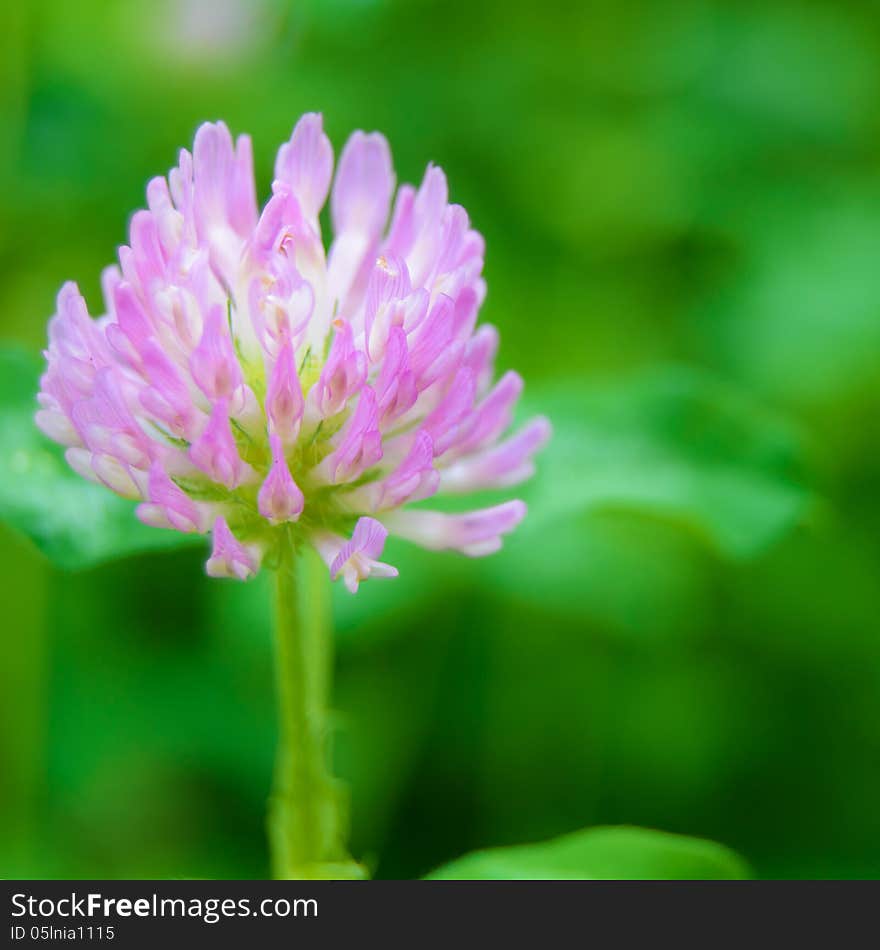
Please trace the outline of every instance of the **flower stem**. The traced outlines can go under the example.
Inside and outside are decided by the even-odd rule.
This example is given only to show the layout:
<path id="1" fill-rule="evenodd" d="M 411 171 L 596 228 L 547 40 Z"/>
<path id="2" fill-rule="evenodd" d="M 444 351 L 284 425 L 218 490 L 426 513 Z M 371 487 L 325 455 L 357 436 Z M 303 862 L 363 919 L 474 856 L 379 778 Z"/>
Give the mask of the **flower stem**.
<path id="1" fill-rule="evenodd" d="M 328 580 L 316 555 L 310 550 L 296 551 L 291 538 L 285 533 L 275 576 L 275 619 L 279 736 L 273 793 L 270 802 L 268 826 L 274 878 L 303 880 L 363 878 L 363 870 L 346 854 L 345 843 L 347 819 L 343 787 L 330 775 L 327 764 L 327 718 L 332 662 L 332 640 L 329 619 Z"/>

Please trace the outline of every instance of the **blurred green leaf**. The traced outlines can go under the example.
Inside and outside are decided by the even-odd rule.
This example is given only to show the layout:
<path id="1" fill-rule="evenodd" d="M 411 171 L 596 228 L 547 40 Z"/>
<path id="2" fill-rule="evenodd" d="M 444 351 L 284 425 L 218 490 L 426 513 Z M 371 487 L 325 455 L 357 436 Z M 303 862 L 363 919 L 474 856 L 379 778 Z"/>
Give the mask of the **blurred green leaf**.
<path id="1" fill-rule="evenodd" d="M 61 448 L 44 437 L 34 425 L 39 371 L 39 362 L 27 353 L 15 350 L 1 350 L 0 355 L 0 520 L 28 536 L 51 561 L 64 568 L 79 569 L 121 556 L 144 551 L 174 548 L 205 542 L 197 536 L 151 528 L 139 523 L 134 514 L 135 504 L 83 479 L 68 467 Z"/>
<path id="2" fill-rule="evenodd" d="M 538 460 L 538 476 L 526 492 L 531 514 L 524 524 L 524 533 L 546 532 L 590 510 L 614 508 L 639 511 L 684 522 L 698 531 L 727 556 L 744 557 L 758 553 L 802 517 L 810 496 L 805 484 L 802 443 L 795 428 L 706 373 L 673 365 L 606 386 L 588 388 L 572 384 L 533 397 L 532 408 L 548 415 L 554 424 L 554 438 Z"/>
<path id="3" fill-rule="evenodd" d="M 573 833 L 543 843 L 473 852 L 440 868 L 428 875 L 429 880 L 579 880 L 652 879 L 719 880 L 744 879 L 750 876 L 745 862 L 731 850 L 714 842 L 635 827 L 599 827 Z"/>

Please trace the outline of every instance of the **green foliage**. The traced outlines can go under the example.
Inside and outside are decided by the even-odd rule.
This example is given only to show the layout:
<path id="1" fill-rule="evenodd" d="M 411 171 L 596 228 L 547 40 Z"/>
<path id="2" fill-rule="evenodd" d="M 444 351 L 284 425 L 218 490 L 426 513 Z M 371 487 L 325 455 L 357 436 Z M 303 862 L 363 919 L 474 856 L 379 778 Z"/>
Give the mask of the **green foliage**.
<path id="1" fill-rule="evenodd" d="M 554 438 L 541 459 L 536 482 L 525 490 L 531 502 L 528 532 L 546 532 L 589 511 L 600 509 L 631 510 L 681 521 L 700 533 L 723 553 L 736 558 L 756 554 L 792 526 L 803 513 L 809 495 L 804 485 L 802 445 L 791 425 L 761 409 L 749 398 L 705 373 L 672 366 L 603 386 L 568 386 L 532 396 L 532 407 L 548 414 L 554 423 Z"/>
<path id="2" fill-rule="evenodd" d="M 147 527 L 135 518 L 133 502 L 118 497 L 102 486 L 86 481 L 69 467 L 63 457 L 63 450 L 43 436 L 33 423 L 40 364 L 24 352 L 0 349 L 0 519 L 29 537 L 50 560 L 62 567 L 73 569 L 89 567 L 109 559 L 138 552 L 167 549 L 205 542 L 189 535 Z"/>
<path id="3" fill-rule="evenodd" d="M 728 848 L 709 841 L 634 827 L 601 827 L 576 832 L 543 843 L 478 851 L 451 862 L 428 875 L 430 880 L 656 880 L 660 879 L 717 880 L 743 879 L 750 876 L 743 860 Z"/>

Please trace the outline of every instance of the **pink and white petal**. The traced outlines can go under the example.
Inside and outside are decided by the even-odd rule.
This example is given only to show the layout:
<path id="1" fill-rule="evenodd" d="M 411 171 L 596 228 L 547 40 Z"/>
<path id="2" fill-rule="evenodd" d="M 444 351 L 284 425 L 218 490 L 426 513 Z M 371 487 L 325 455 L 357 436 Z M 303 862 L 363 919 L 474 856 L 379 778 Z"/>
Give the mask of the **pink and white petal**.
<path id="1" fill-rule="evenodd" d="M 395 577 L 399 574 L 396 568 L 378 560 L 383 550 L 388 533 L 384 526 L 373 518 L 363 517 L 358 520 L 351 538 L 343 544 L 330 565 L 331 580 L 335 580 L 341 575 L 347 588 L 352 593 L 356 593 L 360 581 L 372 576 L 387 577 Z"/>
<path id="2" fill-rule="evenodd" d="M 531 477 L 534 472 L 533 456 L 544 447 L 549 439 L 552 431 L 549 421 L 542 417 L 538 417 L 501 443 L 473 455 L 464 457 L 441 471 L 440 490 L 445 493 L 464 493 L 494 488 L 511 487 Z"/>
<path id="3" fill-rule="evenodd" d="M 483 395 L 488 390 L 493 374 L 495 357 L 499 344 L 499 334 L 496 328 L 490 324 L 483 324 L 476 331 L 467 345 L 463 361 L 475 374 L 478 395 Z"/>
<path id="4" fill-rule="evenodd" d="M 488 445 L 500 436 L 510 426 L 514 407 L 523 389 L 523 379 L 514 371 L 507 371 L 474 410 L 462 425 L 460 435 L 453 444 L 452 451 L 456 457 L 475 451 Z"/>
<path id="5" fill-rule="evenodd" d="M 418 396 L 418 389 L 414 375 L 409 368 L 406 335 L 402 327 L 392 326 L 389 332 L 379 373 L 375 385 L 380 422 L 380 426 L 388 426 L 414 406 Z"/>
<path id="6" fill-rule="evenodd" d="M 356 480 L 362 473 L 378 463 L 383 457 L 382 437 L 378 425 L 378 411 L 375 393 L 368 384 L 361 390 L 355 410 L 341 431 L 336 449 L 313 470 L 317 477 L 329 484 L 342 484 Z"/>
<path id="7" fill-rule="evenodd" d="M 367 134 L 357 130 L 348 140 L 342 151 L 331 197 L 331 214 L 334 232 L 337 236 L 347 232 L 357 232 L 373 240 L 380 235 L 386 223 L 395 180 L 390 151 L 387 141 L 380 133 Z"/>
<path id="8" fill-rule="evenodd" d="M 377 133 L 368 134 L 358 131 L 351 136 L 342 151 L 331 195 L 331 217 L 335 237 L 328 258 L 328 281 L 331 295 L 339 304 L 341 312 L 348 316 L 353 315 L 358 300 L 364 292 L 387 218 L 395 180 L 389 147 L 384 137 Z"/>
<path id="9" fill-rule="evenodd" d="M 58 409 L 44 408 L 36 412 L 34 421 L 39 429 L 51 440 L 64 446 L 75 447 L 81 444 L 80 437 L 68 416 Z"/>
<path id="10" fill-rule="evenodd" d="M 382 521 L 391 533 L 431 550 L 455 549 L 469 556 L 480 556 L 494 552 L 500 548 L 502 535 L 509 533 L 523 520 L 527 510 L 524 501 L 514 500 L 492 507 L 459 514 L 451 514 L 421 510 L 413 511 L 399 510 L 382 515 Z"/>
<path id="11" fill-rule="evenodd" d="M 298 520 L 304 509 L 305 501 L 302 491 L 293 479 L 286 461 L 282 442 L 278 435 L 270 435 L 272 463 L 269 473 L 258 493 L 258 508 L 261 515 L 273 524 L 278 524 Z"/>
<path id="12" fill-rule="evenodd" d="M 316 383 L 309 393 L 311 408 L 322 418 L 327 418 L 336 414 L 346 407 L 347 401 L 361 391 L 367 376 L 367 362 L 365 354 L 355 346 L 352 328 L 349 323 L 340 319 L 333 323 L 336 329 L 327 360 Z"/>
<path id="13" fill-rule="evenodd" d="M 253 168 L 252 142 L 249 135 L 244 134 L 237 137 L 233 173 L 229 198 L 230 221 L 235 230 L 244 237 L 252 231 L 257 221 L 258 211 L 255 180 Z"/>
<path id="14" fill-rule="evenodd" d="M 91 466 L 98 479 L 103 485 L 122 497 L 139 500 L 143 497 L 140 488 L 129 467 L 114 456 L 104 453 L 94 453 L 91 459 Z"/>
<path id="15" fill-rule="evenodd" d="M 206 572 L 213 577 L 225 577 L 246 580 L 258 572 L 260 561 L 260 550 L 255 546 L 247 546 L 238 541 L 223 518 L 217 516 L 212 531 L 213 543 L 211 555 L 206 564 Z"/>
<path id="16" fill-rule="evenodd" d="M 193 196 L 196 231 L 199 241 L 209 246 L 212 263 L 228 285 L 234 285 L 236 269 L 245 240 L 256 225 L 257 216 L 250 141 L 247 136 L 241 136 L 236 147 L 225 123 L 204 123 L 196 132 L 193 150 Z"/>
<path id="17" fill-rule="evenodd" d="M 270 373 L 265 403 L 266 411 L 273 434 L 277 434 L 285 443 L 293 445 L 299 432 L 304 410 L 304 402 L 295 362 L 293 348 L 289 341 L 285 341 L 281 346 L 279 353 Z"/>
<path id="18" fill-rule="evenodd" d="M 216 482 L 232 490 L 248 477 L 253 475 L 253 471 L 240 457 L 231 428 L 227 401 L 219 398 L 214 406 L 205 428 L 189 449 L 189 456 L 194 465 Z"/>
<path id="19" fill-rule="evenodd" d="M 462 366 L 457 371 L 448 390 L 436 407 L 425 419 L 424 428 L 432 437 L 436 457 L 442 456 L 454 443 L 459 434 L 461 425 L 473 408 L 476 391 L 476 383 L 473 372 L 468 366 Z"/>
<path id="20" fill-rule="evenodd" d="M 230 398 L 242 383 L 242 374 L 239 362 L 235 352 L 227 320 L 222 307 L 216 306 L 210 308 L 204 322 L 201 338 L 190 356 L 189 365 L 194 380 L 208 399 Z"/>
<path id="21" fill-rule="evenodd" d="M 439 473 L 433 469 L 434 449 L 430 435 L 424 431 L 418 431 L 410 450 L 402 462 L 381 484 L 379 508 L 395 508 L 405 503 L 423 500 L 436 493 L 440 480 Z"/>
<path id="22" fill-rule="evenodd" d="M 147 489 L 148 501 L 139 505 L 136 510 L 137 517 L 144 523 L 153 526 L 170 528 L 187 533 L 203 533 L 207 528 L 206 512 L 204 508 L 190 499 L 171 479 L 157 461 L 150 467 Z"/>
<path id="23" fill-rule="evenodd" d="M 393 304 L 409 296 L 413 290 L 405 262 L 402 258 L 391 255 L 379 255 L 373 268 L 367 285 L 363 324 L 365 349 L 372 363 L 376 363 L 382 358 L 390 330 L 395 323 L 403 323 L 403 314 L 400 307 Z"/>
<path id="24" fill-rule="evenodd" d="M 410 246 L 404 251 L 414 284 L 425 285 L 435 267 L 442 240 L 442 217 L 448 203 L 448 188 L 445 174 L 440 167 L 429 165 L 414 201 L 413 212 L 412 239 Z"/>
<path id="25" fill-rule="evenodd" d="M 322 116 L 318 113 L 307 113 L 299 119 L 288 142 L 281 146 L 275 164 L 275 178 L 288 184 L 307 218 L 314 221 L 326 201 L 333 169 L 333 151 L 330 141 L 323 131 Z"/>

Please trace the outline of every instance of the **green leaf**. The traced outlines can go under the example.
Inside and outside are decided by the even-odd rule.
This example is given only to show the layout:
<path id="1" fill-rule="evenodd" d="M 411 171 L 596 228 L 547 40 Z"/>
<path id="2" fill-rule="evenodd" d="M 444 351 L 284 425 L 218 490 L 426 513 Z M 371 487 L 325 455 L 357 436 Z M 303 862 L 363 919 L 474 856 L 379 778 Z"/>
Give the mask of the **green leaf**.
<path id="1" fill-rule="evenodd" d="M 27 353 L 9 349 L 0 351 L 0 519 L 27 536 L 57 565 L 69 569 L 85 568 L 110 559 L 139 552 L 205 544 L 199 536 L 147 527 L 135 519 L 135 502 L 124 500 L 103 487 L 87 481 L 72 471 L 65 461 L 62 449 L 43 436 L 34 423 L 40 366 L 38 361 Z"/>
<path id="2" fill-rule="evenodd" d="M 688 524 L 728 557 L 746 557 L 758 553 L 798 521 L 810 500 L 803 473 L 803 449 L 798 432 L 789 424 L 704 372 L 672 365 L 611 385 L 586 387 L 571 384 L 532 398 L 531 407 L 549 416 L 554 425 L 554 437 L 538 461 L 538 477 L 523 493 L 530 503 L 530 514 L 523 526 L 524 533 L 544 532 L 590 510 L 618 508 L 638 511 Z"/>
<path id="3" fill-rule="evenodd" d="M 473 852 L 445 865 L 428 875 L 432 880 L 613 880 L 620 879 L 649 880 L 745 879 L 750 876 L 745 862 L 734 852 L 722 845 L 706 840 L 635 827 L 598 827 L 580 831 L 541 843 Z"/>

